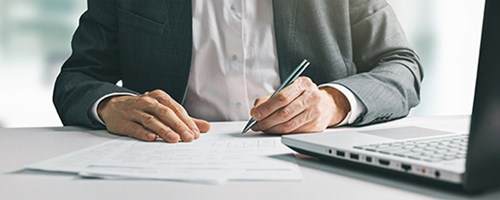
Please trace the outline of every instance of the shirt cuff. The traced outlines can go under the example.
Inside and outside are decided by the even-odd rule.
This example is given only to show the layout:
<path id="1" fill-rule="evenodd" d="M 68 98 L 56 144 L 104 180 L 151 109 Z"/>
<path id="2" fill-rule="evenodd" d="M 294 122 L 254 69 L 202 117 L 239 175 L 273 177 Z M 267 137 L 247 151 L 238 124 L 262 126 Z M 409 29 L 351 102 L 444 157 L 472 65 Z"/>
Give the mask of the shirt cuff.
<path id="1" fill-rule="evenodd" d="M 116 96 L 121 96 L 125 95 L 130 96 L 137 96 L 136 94 L 132 93 L 120 92 L 116 92 L 118 93 L 111 93 L 104 96 L 100 98 L 96 101 L 92 107 L 91 111 L 94 118 L 95 119 L 102 124 L 105 125 L 104 121 L 99 117 L 97 110 L 99 104 L 105 99 L 109 97 Z"/>
<path id="2" fill-rule="evenodd" d="M 327 84 L 323 84 L 318 87 L 330 87 L 334 88 L 338 90 L 347 98 L 351 108 L 351 111 L 347 113 L 346 117 L 338 124 L 335 127 L 351 124 L 355 122 L 361 115 L 362 113 L 366 112 L 366 108 L 359 98 L 354 95 L 349 89 L 342 85 L 338 84 L 333 84 L 329 83 Z"/>

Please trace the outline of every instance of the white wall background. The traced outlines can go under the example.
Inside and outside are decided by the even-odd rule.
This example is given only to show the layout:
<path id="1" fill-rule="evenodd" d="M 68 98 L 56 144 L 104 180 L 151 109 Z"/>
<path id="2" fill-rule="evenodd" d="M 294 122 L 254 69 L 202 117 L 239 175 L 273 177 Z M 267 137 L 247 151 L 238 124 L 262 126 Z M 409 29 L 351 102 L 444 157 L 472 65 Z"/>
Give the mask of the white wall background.
<path id="1" fill-rule="evenodd" d="M 469 1 L 465 0 L 388 0 L 394 8 L 411 43 L 419 54 L 424 64 L 424 81 L 422 86 L 421 103 L 411 114 L 416 115 L 440 115 L 471 114 L 479 51 L 484 5 L 484 0 Z"/>
<path id="2" fill-rule="evenodd" d="M 61 64 L 70 53 L 70 42 L 71 36 L 78 23 L 78 17 L 85 10 L 86 0 L 0 0 L 0 127 L 61 126 L 60 122 L 51 101 L 53 82 Z M 393 6 L 406 32 L 411 43 L 419 54 L 424 64 L 425 70 L 425 76 L 422 89 L 422 104 L 412 111 L 412 115 L 434 115 L 467 114 L 471 112 L 480 38 L 484 0 L 388 0 Z"/>

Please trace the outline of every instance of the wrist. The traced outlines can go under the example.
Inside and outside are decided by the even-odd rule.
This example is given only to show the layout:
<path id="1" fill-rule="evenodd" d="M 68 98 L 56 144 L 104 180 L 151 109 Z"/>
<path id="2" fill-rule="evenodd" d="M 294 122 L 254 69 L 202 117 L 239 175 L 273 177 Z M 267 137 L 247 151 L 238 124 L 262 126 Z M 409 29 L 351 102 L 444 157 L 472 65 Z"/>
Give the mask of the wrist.
<path id="1" fill-rule="evenodd" d="M 97 113 L 99 118 L 104 122 L 106 122 L 107 115 L 109 108 L 113 102 L 117 102 L 118 99 L 123 98 L 132 97 L 134 96 L 124 95 L 118 95 L 116 96 L 111 96 L 103 99 L 97 106 Z"/>
<path id="2" fill-rule="evenodd" d="M 328 127 L 334 126 L 338 124 L 344 120 L 347 116 L 347 115 L 351 110 L 350 104 L 349 101 L 345 95 L 337 89 L 332 87 L 323 87 L 319 89 L 322 91 L 326 98 L 328 98 L 331 115 L 331 116 Z"/>
<path id="3" fill-rule="evenodd" d="M 97 107 L 97 114 L 99 118 L 103 121 L 105 121 L 103 116 L 105 116 L 105 108 L 107 107 L 109 100 L 117 96 L 111 96 L 113 97 L 108 97 L 104 99 L 100 102 L 99 103 Z"/>

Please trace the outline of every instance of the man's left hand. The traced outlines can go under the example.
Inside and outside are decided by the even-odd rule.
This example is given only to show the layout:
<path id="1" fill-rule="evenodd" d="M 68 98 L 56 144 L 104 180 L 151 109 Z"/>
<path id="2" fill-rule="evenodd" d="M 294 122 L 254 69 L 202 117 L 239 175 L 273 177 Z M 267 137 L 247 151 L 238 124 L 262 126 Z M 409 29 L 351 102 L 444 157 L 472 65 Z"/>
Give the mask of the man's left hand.
<path id="1" fill-rule="evenodd" d="M 251 116 L 259 122 L 251 129 L 255 131 L 262 131 L 267 133 L 282 134 L 304 132 L 322 132 L 328 127 L 339 124 L 346 116 L 350 109 L 350 105 L 347 99 L 341 92 L 334 88 L 330 87 L 324 87 L 320 88 L 307 77 L 299 77 L 295 82 L 288 86 L 271 98 L 268 96 L 258 98 L 255 102 L 254 106 L 251 111 Z"/>

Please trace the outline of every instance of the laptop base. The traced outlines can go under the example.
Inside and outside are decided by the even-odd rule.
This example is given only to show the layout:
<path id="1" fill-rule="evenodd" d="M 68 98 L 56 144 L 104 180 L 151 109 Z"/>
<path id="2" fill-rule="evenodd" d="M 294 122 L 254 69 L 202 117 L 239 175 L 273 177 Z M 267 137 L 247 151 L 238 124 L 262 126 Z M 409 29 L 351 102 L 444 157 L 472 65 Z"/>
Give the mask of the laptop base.
<path id="1" fill-rule="evenodd" d="M 356 171 L 356 173 L 366 174 L 370 176 L 376 176 L 382 180 L 387 179 L 391 179 L 395 181 L 402 182 L 406 182 L 412 184 L 416 184 L 421 187 L 427 188 L 430 190 L 434 190 L 437 188 L 442 189 L 447 192 L 457 193 L 455 195 L 471 195 L 471 197 L 482 193 L 482 191 L 466 191 L 461 184 L 455 184 L 451 183 L 428 178 L 411 174 L 407 174 L 392 170 L 374 166 L 370 165 L 367 165 L 350 161 L 327 156 L 304 150 L 291 147 L 288 147 L 301 154 L 311 156 L 317 158 L 322 162 L 332 166 L 339 167 L 351 171 Z M 391 187 L 397 187 L 397 185 L 391 185 Z"/>

